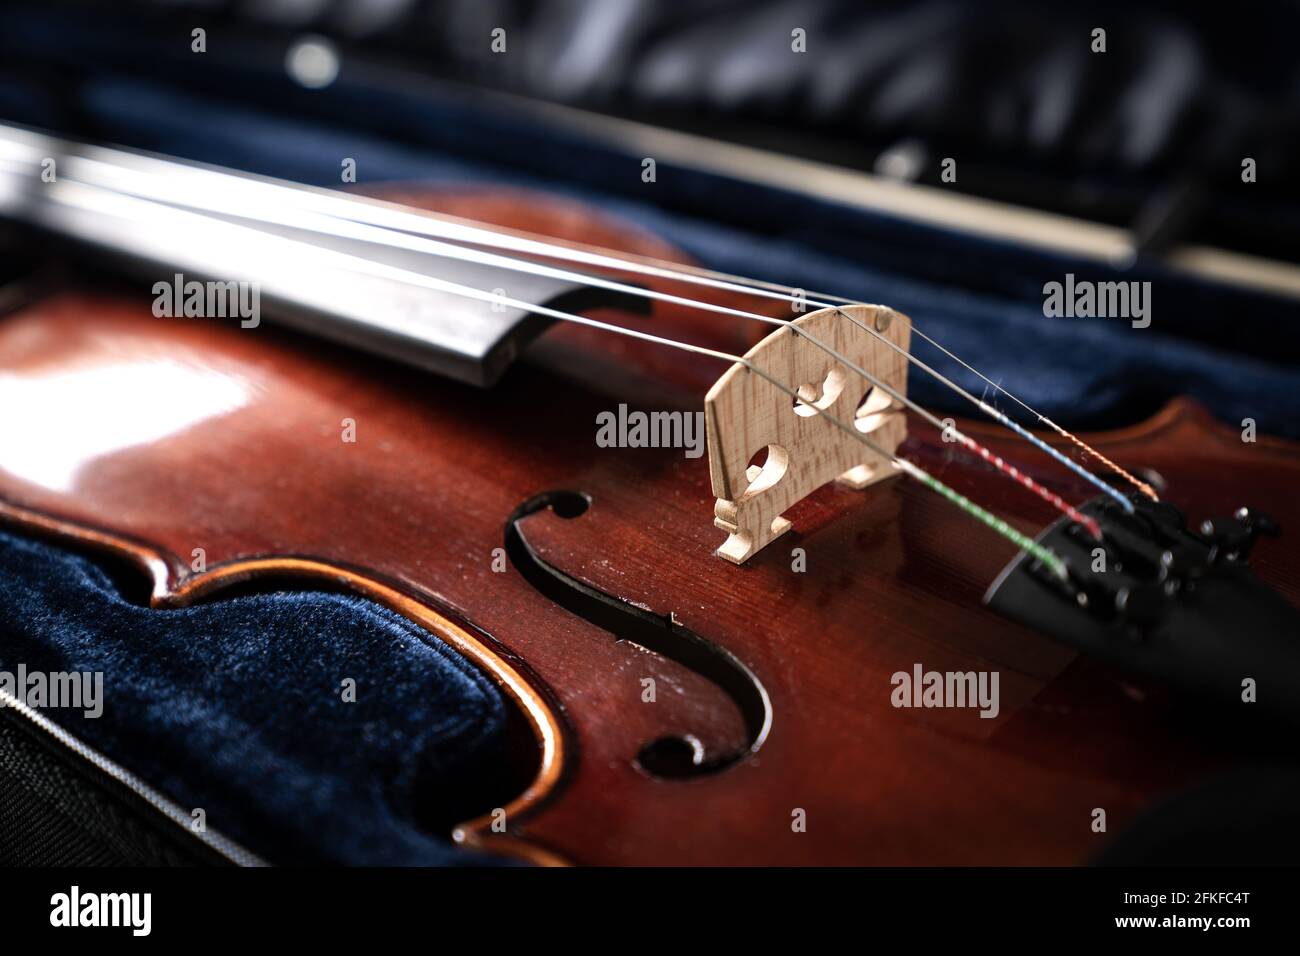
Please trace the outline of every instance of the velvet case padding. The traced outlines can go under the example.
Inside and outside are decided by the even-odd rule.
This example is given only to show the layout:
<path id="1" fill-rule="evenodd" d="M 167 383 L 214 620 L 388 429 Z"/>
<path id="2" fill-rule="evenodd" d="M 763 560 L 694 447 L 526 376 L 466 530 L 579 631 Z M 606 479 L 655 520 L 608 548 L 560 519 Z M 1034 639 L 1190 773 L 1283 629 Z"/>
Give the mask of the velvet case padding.
<path id="1" fill-rule="evenodd" d="M 437 639 L 395 613 L 358 597 L 320 592 L 249 593 L 173 610 L 155 610 L 130 601 L 114 576 L 94 561 L 47 543 L 0 532 L 0 671 L 103 672 L 103 714 L 90 719 L 79 709 L 45 709 L 45 715 L 185 808 L 203 808 L 207 825 L 272 862 L 413 865 L 481 862 L 424 825 L 450 790 L 466 799 L 494 775 L 483 768 L 505 748 L 506 706 L 488 678 Z M 356 680 L 355 702 L 344 702 L 343 681 Z"/>

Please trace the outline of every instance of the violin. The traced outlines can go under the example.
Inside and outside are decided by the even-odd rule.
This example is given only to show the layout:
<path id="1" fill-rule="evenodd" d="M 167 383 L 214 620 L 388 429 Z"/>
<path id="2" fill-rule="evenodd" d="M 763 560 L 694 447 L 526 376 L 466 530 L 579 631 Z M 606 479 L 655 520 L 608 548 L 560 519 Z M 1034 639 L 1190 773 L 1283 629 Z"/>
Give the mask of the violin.
<path id="1" fill-rule="evenodd" d="M 115 273 L 47 274 L 0 318 L 0 372 L 10 439 L 0 443 L 0 516 L 6 527 L 128 566 L 153 609 L 214 605 L 250 589 L 291 586 L 356 594 L 397 613 L 491 680 L 511 709 L 517 785 L 445 827 L 444 836 L 474 850 L 542 864 L 1073 864 L 1094 860 L 1150 807 L 1233 762 L 1238 730 L 1285 735 L 1300 702 L 1296 648 L 1300 456 L 1293 442 L 1262 435 L 1250 443 L 1190 400 L 1176 400 L 1147 420 L 1115 431 L 1073 434 L 1018 400 L 1014 381 L 990 381 L 978 397 L 918 350 L 926 317 L 701 267 L 647 231 L 567 199 L 515 190 L 402 187 L 336 193 L 7 127 L 1 152 L 6 217 L 65 264 L 110 255 Z M 908 396 L 907 382 L 934 374 L 968 396 L 969 416 L 937 416 Z M 56 157 L 57 179 L 41 182 L 44 156 Z"/>

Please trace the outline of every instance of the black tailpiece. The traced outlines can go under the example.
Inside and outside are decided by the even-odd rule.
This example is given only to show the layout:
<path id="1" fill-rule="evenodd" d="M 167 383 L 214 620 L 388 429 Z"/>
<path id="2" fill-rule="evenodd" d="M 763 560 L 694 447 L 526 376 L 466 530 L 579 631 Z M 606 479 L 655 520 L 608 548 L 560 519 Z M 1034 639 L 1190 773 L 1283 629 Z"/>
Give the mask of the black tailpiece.
<path id="1" fill-rule="evenodd" d="M 1002 614 L 1106 662 L 1224 703 L 1242 707 L 1248 679 L 1254 680 L 1255 705 L 1300 725 L 1300 611 L 1246 568 L 1246 560 L 1259 534 L 1278 535 L 1278 525 L 1265 515 L 1241 508 L 1231 518 L 1204 522 L 1196 533 L 1188 529 L 1181 511 L 1171 505 L 1134 496 L 1135 514 L 1128 514 L 1110 498 L 1096 498 L 1080 509 L 1100 522 L 1104 539 L 1098 543 L 1082 527 L 1066 518 L 1054 523 L 1036 540 L 1066 560 L 1070 580 L 1062 582 L 1025 552 L 1006 568 L 985 595 L 985 603 Z"/>

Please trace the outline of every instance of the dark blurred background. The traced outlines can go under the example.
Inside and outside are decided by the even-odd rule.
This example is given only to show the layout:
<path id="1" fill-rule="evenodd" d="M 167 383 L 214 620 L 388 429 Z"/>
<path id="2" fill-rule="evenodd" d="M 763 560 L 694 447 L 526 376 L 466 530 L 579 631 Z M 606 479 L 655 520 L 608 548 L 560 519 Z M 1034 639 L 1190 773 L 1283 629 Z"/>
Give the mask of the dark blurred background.
<path id="1" fill-rule="evenodd" d="M 349 55 L 412 71 L 413 75 L 495 89 L 804 155 L 897 178 L 937 184 L 941 157 L 961 157 L 958 190 L 1133 228 L 1148 249 L 1185 239 L 1293 260 L 1299 259 L 1296 175 L 1300 87 L 1300 6 L 1293 2 L 1194 4 L 1176 2 L 1066 3 L 822 0 L 695 0 L 688 4 L 646 0 L 246 0 L 201 2 L 120 0 L 110 4 L 41 3 L 45 12 L 63 9 L 70 31 L 78 9 L 109 10 L 138 37 L 192 22 L 272 41 L 309 31 L 334 38 Z M 505 28 L 512 55 L 494 56 L 486 37 L 493 28 Z M 1242 190 L 1240 157 L 1257 160 L 1260 181 Z M 793 28 L 806 30 L 808 55 L 788 56 Z M 1090 32 L 1098 26 L 1108 31 L 1105 55 L 1090 51 Z M 22 44 L 8 50 L 10 69 L 22 65 Z"/>

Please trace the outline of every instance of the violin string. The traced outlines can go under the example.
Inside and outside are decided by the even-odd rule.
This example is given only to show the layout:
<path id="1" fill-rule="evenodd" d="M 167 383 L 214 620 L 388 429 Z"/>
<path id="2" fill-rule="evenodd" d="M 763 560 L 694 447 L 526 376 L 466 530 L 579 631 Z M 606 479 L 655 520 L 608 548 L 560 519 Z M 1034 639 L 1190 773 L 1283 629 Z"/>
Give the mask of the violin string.
<path id="1" fill-rule="evenodd" d="M 403 233 L 396 237 L 382 227 L 302 210 L 276 213 L 263 204 L 241 210 L 229 200 L 221 204 L 226 214 L 401 248 L 416 252 L 589 285 L 778 326 L 788 326 L 868 382 L 923 417 L 944 435 L 949 435 L 1001 473 L 1087 529 L 1096 540 L 1102 539 L 1100 525 L 1057 495 L 954 427 L 946 427 L 936 416 L 830 346 L 787 320 L 639 287 L 604 278 Z M 208 208 L 201 202 L 195 203 L 189 189 L 167 190 L 150 181 L 144 195 L 129 186 L 118 190 L 149 202 L 160 196 L 164 202 L 189 208 Z M 980 402 L 953 383 L 947 383 L 989 414 L 1078 472 L 1096 481 L 1071 461 Z M 906 357 L 911 355 L 874 329 L 837 308 L 839 314 Z M 947 380 L 919 360 L 914 360 L 920 367 L 943 382 Z M 128 171 L 117 179 L 138 179 L 146 174 Z M 1124 505 L 1133 506 L 1110 489 Z"/>
<path id="2" fill-rule="evenodd" d="M 1116 489 L 1058 450 L 1053 448 L 1000 411 L 984 402 L 887 338 L 877 333 L 838 307 L 833 307 L 842 316 L 865 330 L 874 334 L 887 345 L 979 408 L 985 414 L 1044 452 L 1097 487 L 1118 502 L 1130 514 L 1136 510 L 1132 503 Z"/>
<path id="3" fill-rule="evenodd" d="M 1046 567 L 1061 581 L 1069 580 L 1066 563 L 1053 551 L 1030 538 L 986 510 L 910 461 L 887 451 L 867 438 L 854 426 L 814 405 L 816 411 L 837 427 L 861 441 L 878 454 L 890 461 L 905 473 L 999 534 L 1036 559 Z M 798 392 L 781 383 L 743 357 L 737 357 L 737 361 L 749 370 L 761 376 L 790 397 L 798 399 Z"/>
<path id="4" fill-rule="evenodd" d="M 798 289 L 789 285 L 723 272 L 689 264 L 681 264 L 634 253 L 621 253 L 630 260 L 656 268 L 655 274 L 673 268 L 679 273 L 673 277 L 685 282 L 694 282 L 719 288 L 773 298 L 793 303 L 806 303 L 822 308 L 832 308 L 838 305 L 862 304 L 857 300 L 832 294 Z M 1160 500 L 1153 486 L 1137 477 L 1105 455 L 1021 399 L 1004 386 L 994 381 L 927 334 L 913 322 L 910 330 L 936 349 L 1029 412 L 1040 422 L 1119 475 L 1152 500 Z M 429 214 L 438 219 L 457 219 L 441 214 Z M 555 240 L 567 249 L 573 247 Z M 587 247 L 586 251 L 595 251 L 596 247 Z M 600 250 L 609 256 L 612 250 Z"/>
<path id="5" fill-rule="evenodd" d="M 913 332 L 945 355 L 1024 408 L 1041 423 L 1054 431 L 1119 475 L 1153 501 L 1159 500 L 1156 490 L 1147 482 L 1140 479 L 1099 451 L 1033 408 L 1008 390 L 988 377 L 913 325 Z M 1015 430 L 1017 426 L 1008 421 L 1007 425 Z M 1134 509 L 1130 506 L 1125 509 L 1130 512 Z M 850 300 L 845 300 L 846 304 L 852 304 Z M 1043 448 L 1052 453 L 1048 446 Z"/>
<path id="6" fill-rule="evenodd" d="M 724 290 L 824 308 L 836 308 L 835 304 L 820 299 L 835 299 L 844 304 L 854 304 L 854 300 L 818 294 L 813 298 L 795 296 L 793 288 L 700 269 L 665 268 L 640 261 L 643 268 L 633 267 L 639 263 L 566 245 L 559 246 L 512 234 L 502 243 L 491 243 L 492 230 L 467 225 L 471 235 L 461 241 L 528 252 L 677 281 L 707 285 Z M 897 350 L 911 362 L 972 403 L 983 413 L 1096 486 L 1132 514 L 1134 507 L 1121 493 L 1028 431 L 1001 412 L 984 403 L 924 363 L 912 353 L 901 349 L 875 331 L 849 317 L 851 321 Z M 1033 409 L 920 330 L 912 323 L 911 328 L 920 337 L 1023 406 L 1045 424 L 1119 474 L 1155 500 L 1153 489 L 1080 439 Z M 708 306 L 696 300 L 643 290 L 646 296 L 698 308 Z M 772 317 L 720 307 L 712 310 L 751 319 L 768 320 Z M 554 254 L 554 248 L 562 248 L 566 254 Z M 775 319 L 786 325 L 790 321 Z M 351 222 L 359 221 L 345 216 Z"/>
<path id="7" fill-rule="evenodd" d="M 309 245 L 320 260 L 346 270 L 423 287 L 488 303 L 498 303 L 527 312 L 737 364 L 758 375 L 796 402 L 802 400 L 798 390 L 780 381 L 746 357 L 612 324 L 411 271 L 294 239 L 286 239 L 296 244 Z M 813 410 L 872 451 L 1005 538 L 1038 561 L 1060 580 L 1068 579 L 1068 569 L 1063 559 L 1052 550 L 1040 544 L 911 462 L 884 448 L 856 428 L 825 409 L 812 405 Z M 237 240 L 255 229 L 136 196 L 134 202 L 153 207 L 154 215 L 181 227 L 198 225 L 226 232 Z M 80 205 L 130 219 L 133 210 L 123 210 L 120 203 L 114 213 L 113 194 L 96 187 L 79 184 L 82 190 L 89 190 L 82 197 Z"/>
<path id="8" fill-rule="evenodd" d="M 853 302 L 842 297 L 820 295 L 812 300 L 791 295 L 798 290 L 786 286 L 625 254 L 614 254 L 538 238 L 518 232 L 493 229 L 459 218 L 416 213 L 395 205 L 317 190 L 291 190 L 275 182 L 220 173 L 137 157 L 138 162 L 155 165 L 171 176 L 148 177 L 150 182 L 221 175 L 233 189 L 261 195 L 272 193 L 278 200 L 289 194 L 297 207 L 317 208 L 333 218 L 403 233 L 443 238 L 659 277 L 792 302 L 806 302 L 821 308 L 834 308 L 834 304 L 820 299 L 838 299 L 842 305 Z M 980 401 L 905 351 L 900 350 L 910 361 L 970 401 L 985 414 L 1084 478 L 1132 512 L 1134 507 L 1123 495 L 992 407 Z M 1036 416 L 1044 424 L 1116 472 L 1154 500 L 1154 489 L 969 365 L 912 324 L 913 332 Z M 117 165 L 79 156 L 76 161 L 95 167 L 110 178 L 136 172 Z M 696 307 L 696 301 L 677 297 L 665 300 Z M 430 223 L 440 223 L 440 229 L 433 228 Z"/>
<path id="9" fill-rule="evenodd" d="M 552 245 L 591 257 L 592 264 L 616 263 L 621 255 L 626 260 L 622 270 L 636 272 L 794 303 L 810 304 L 822 308 L 832 308 L 838 305 L 862 304 L 857 300 L 826 293 L 802 290 L 792 286 L 633 253 L 619 253 L 593 246 L 580 247 L 558 240 L 550 240 Z M 1119 475 L 1152 500 L 1160 500 L 1153 486 L 1137 477 L 1101 452 L 1024 401 L 1004 386 L 994 381 L 927 334 L 913 322 L 910 331 L 1023 408 L 1040 422 Z M 427 213 L 429 217 L 442 221 L 450 220 L 474 228 L 479 224 L 444 214 Z M 502 232 L 510 237 L 541 245 L 536 237 L 510 230 Z M 579 258 L 555 254 L 554 258 Z"/>
<path id="10" fill-rule="evenodd" d="M 518 231 L 487 227 L 459 217 L 390 210 L 381 205 L 357 204 L 367 209 L 393 213 L 405 222 L 391 227 L 401 232 L 416 232 L 482 245 L 579 262 L 593 266 L 609 268 L 795 303 L 806 303 L 821 308 L 833 308 L 836 304 L 855 304 L 857 300 L 816 292 L 797 295 L 794 287 L 631 253 L 620 253 L 548 239 L 540 239 Z M 1036 419 L 1109 468 L 1153 500 L 1158 500 L 1154 488 L 1063 427 L 963 360 L 912 323 L 911 330 L 928 343 L 1034 415 Z M 346 214 L 350 209 L 340 203 L 339 218 L 376 224 L 385 217 L 377 215 L 373 220 Z M 1112 489 L 1099 486 L 1132 512 L 1131 504 Z M 441 233 L 428 227 L 428 221 L 439 222 L 450 228 Z M 1093 482 L 1091 474 L 1071 466 L 1073 470 Z M 1035 445 L 1062 461 L 1047 445 Z M 1014 431 L 1017 427 L 1008 420 L 999 421 Z M 943 384 L 954 387 L 944 379 Z"/>
<path id="11" fill-rule="evenodd" d="M 1047 502 L 1087 529 L 1096 541 L 1102 539 L 1101 527 L 1096 520 L 1083 514 L 1060 497 L 1025 474 L 952 425 L 947 425 L 930 412 L 836 350 L 793 323 L 782 322 L 794 334 L 803 337 L 883 391 L 896 401 L 912 409 L 940 431 L 941 436 L 950 436 L 1009 478 Z M 874 332 L 866 324 L 848 316 L 859 327 Z M 879 333 L 874 333 L 892 346 L 892 342 Z M 842 310 L 836 309 L 841 316 L 847 316 Z"/>

